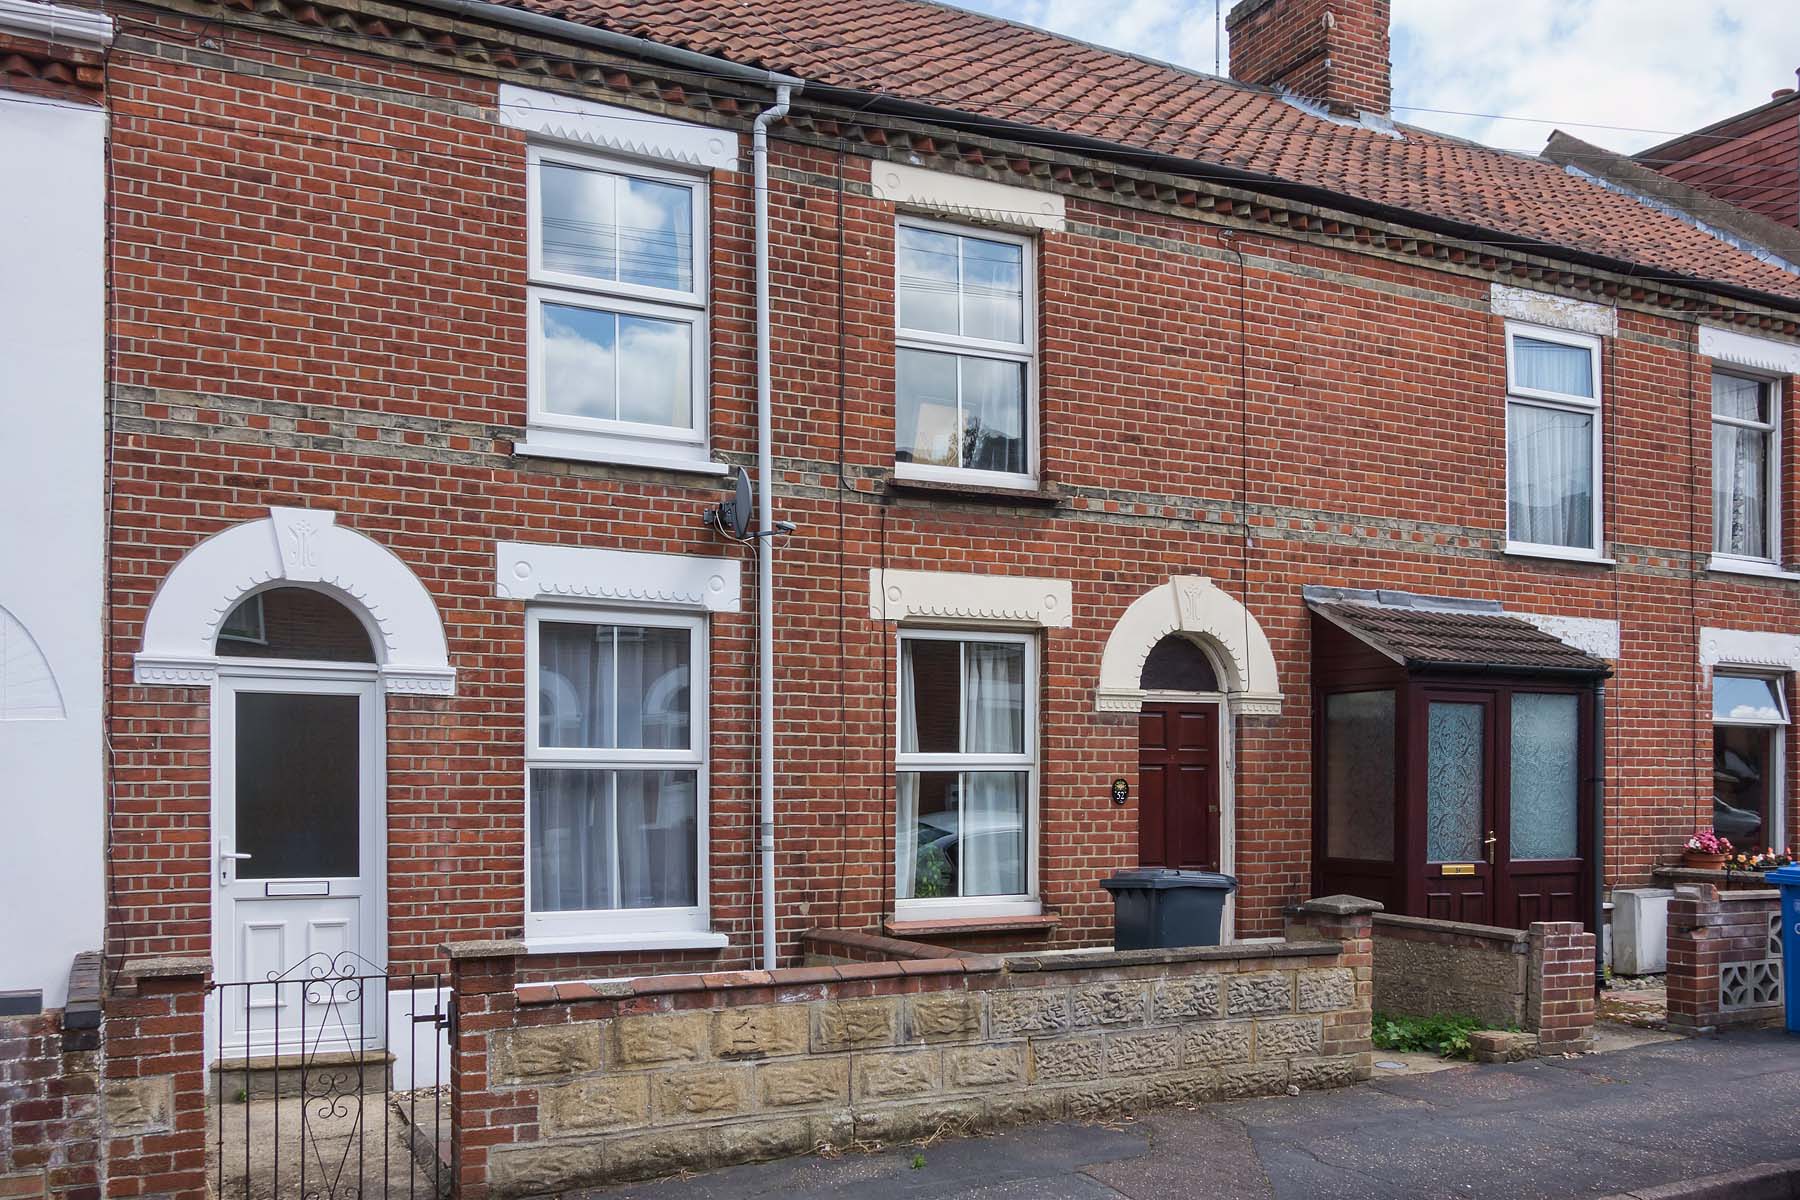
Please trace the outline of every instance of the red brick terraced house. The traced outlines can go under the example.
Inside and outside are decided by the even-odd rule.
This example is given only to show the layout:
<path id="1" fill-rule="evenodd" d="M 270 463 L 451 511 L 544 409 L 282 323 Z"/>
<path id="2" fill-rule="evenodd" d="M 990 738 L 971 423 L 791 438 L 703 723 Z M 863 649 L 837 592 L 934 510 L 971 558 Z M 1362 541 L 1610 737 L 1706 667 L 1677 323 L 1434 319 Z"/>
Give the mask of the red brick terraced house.
<path id="1" fill-rule="evenodd" d="M 801 934 L 824 925 L 987 949 L 1106 944 L 1106 874 L 1136 864 L 1219 868 L 1238 877 L 1227 936 L 1277 935 L 1286 904 L 1353 891 L 1400 911 L 1504 925 L 1593 917 L 1606 888 L 1643 882 L 1699 826 L 1778 846 L 1795 823 L 1789 696 L 1800 653 L 1800 525 L 1790 424 L 1800 356 L 1800 275 L 1554 163 L 1472 145 L 1389 118 L 1386 1 L 1248 0 L 1230 13 L 1234 80 L 1214 78 L 921 0 L 763 0 L 729 9 L 689 0 L 148 0 L 116 4 L 104 86 L 109 119 L 109 957 L 204 956 L 220 981 L 267 977 L 316 952 L 433 971 L 454 941 L 519 939 L 533 981 L 732 969 L 798 961 Z M 225 1014 L 219 1045 L 254 1049 L 263 1016 Z M 759 331 L 767 336 L 767 442 L 759 444 Z M 712 520 L 744 467 L 755 497 Z"/>

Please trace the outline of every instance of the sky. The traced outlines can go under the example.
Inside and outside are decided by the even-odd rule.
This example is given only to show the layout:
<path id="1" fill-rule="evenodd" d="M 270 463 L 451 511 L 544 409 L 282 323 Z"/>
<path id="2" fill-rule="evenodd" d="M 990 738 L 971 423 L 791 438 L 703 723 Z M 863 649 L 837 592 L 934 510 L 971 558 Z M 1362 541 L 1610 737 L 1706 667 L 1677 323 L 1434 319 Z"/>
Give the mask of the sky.
<path id="1" fill-rule="evenodd" d="M 1794 86 L 1800 62 L 1800 0 L 1392 0 L 1394 118 L 1507 149 L 1539 152 L 1554 127 L 1610 149 L 1632 152 L 1765 102 L 1777 88 Z M 965 6 L 1211 73 L 1215 62 L 1214 0 L 959 0 Z"/>

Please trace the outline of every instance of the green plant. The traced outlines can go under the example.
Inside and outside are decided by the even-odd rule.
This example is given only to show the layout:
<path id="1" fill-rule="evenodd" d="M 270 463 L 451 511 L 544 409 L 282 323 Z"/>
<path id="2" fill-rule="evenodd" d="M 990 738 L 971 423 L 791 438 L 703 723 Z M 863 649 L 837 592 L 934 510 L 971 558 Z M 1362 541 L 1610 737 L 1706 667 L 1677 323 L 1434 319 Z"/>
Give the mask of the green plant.
<path id="1" fill-rule="evenodd" d="M 926 1160 L 924 1154 L 916 1151 L 912 1156 L 910 1162 L 910 1169 L 915 1170 L 922 1169 L 926 1164 Z"/>
<path id="2" fill-rule="evenodd" d="M 247 1090 L 240 1086 L 235 1092 L 232 1098 L 232 1102 L 236 1104 L 243 1104 L 247 1102 L 248 1097 Z"/>
<path id="3" fill-rule="evenodd" d="M 1376 1012 L 1373 1017 L 1373 1044 L 1376 1048 L 1403 1052 L 1422 1051 L 1436 1053 L 1445 1058 L 1464 1059 L 1472 1057 L 1469 1035 L 1484 1026 L 1473 1016 L 1439 1014 L 1425 1018 L 1393 1015 Z"/>
<path id="4" fill-rule="evenodd" d="M 950 860 L 943 848 L 935 845 L 928 845 L 919 848 L 916 855 L 914 894 L 915 898 L 926 898 L 941 897 L 949 894 L 954 875 Z"/>

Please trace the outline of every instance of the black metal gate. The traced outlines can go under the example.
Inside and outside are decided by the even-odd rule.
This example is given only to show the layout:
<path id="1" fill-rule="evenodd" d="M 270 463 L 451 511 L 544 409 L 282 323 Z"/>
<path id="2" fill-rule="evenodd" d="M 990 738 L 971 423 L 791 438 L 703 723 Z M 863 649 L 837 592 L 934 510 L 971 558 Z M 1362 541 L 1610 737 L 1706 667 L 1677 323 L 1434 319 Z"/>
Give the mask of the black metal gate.
<path id="1" fill-rule="evenodd" d="M 333 955 L 317 953 L 266 979 L 212 984 L 214 1038 L 211 1147 L 218 1200 L 441 1200 L 448 1192 L 449 1105 L 440 1046 L 452 1006 L 440 973 L 391 974 L 350 951 Z"/>

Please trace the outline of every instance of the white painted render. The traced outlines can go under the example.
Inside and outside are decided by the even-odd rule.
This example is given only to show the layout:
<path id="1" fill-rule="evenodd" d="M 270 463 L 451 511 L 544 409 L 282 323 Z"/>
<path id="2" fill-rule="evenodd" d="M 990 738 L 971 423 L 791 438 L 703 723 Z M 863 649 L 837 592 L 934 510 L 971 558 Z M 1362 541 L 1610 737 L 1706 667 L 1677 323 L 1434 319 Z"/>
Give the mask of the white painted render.
<path id="1" fill-rule="evenodd" d="M 0 350 L 0 420 L 7 432 L 0 453 L 0 778 L 0 944 L 0 990 L 42 989 L 46 1007 L 61 1007 L 74 954 L 102 948 L 104 775 L 101 719 L 103 602 L 104 332 L 104 114 L 99 105 L 61 102 L 31 95 L 29 103 L 0 103 Z M 28 16 L 43 26 L 62 13 L 74 27 L 80 12 L 16 2 L 0 12 L 0 29 Z"/>

